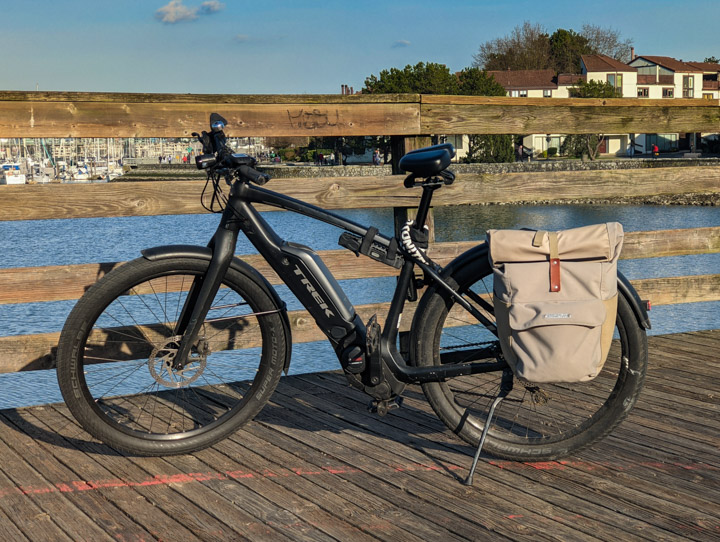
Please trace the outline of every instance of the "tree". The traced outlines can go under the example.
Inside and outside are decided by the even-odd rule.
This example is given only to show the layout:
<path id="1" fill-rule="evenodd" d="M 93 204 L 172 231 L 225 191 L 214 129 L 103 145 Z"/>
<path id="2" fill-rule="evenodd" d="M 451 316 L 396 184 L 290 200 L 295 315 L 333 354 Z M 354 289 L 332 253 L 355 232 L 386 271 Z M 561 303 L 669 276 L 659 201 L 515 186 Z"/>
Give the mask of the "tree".
<path id="1" fill-rule="evenodd" d="M 550 37 L 550 66 L 557 73 L 580 73 L 581 67 L 580 63 L 581 55 L 590 54 L 594 51 L 590 46 L 588 38 L 571 30 L 557 29 Z"/>
<path id="2" fill-rule="evenodd" d="M 572 30 L 558 29 L 551 35 L 540 25 L 525 22 L 522 26 L 518 26 L 507 36 L 486 42 L 480 45 L 478 53 L 474 57 L 474 66 L 490 70 L 513 70 L 552 69 L 558 73 L 580 73 L 580 54 L 603 54 L 624 62 L 629 62 L 632 40 L 622 40 L 618 31 L 589 24 L 583 25 L 579 33 Z"/>
<path id="3" fill-rule="evenodd" d="M 580 35 L 586 38 L 593 54 L 602 54 L 624 63 L 631 62 L 631 49 L 633 45 L 633 39 L 628 39 L 622 40 L 619 32 L 611 28 L 603 28 L 597 25 L 583 24 Z"/>
<path id="4" fill-rule="evenodd" d="M 720 64 L 720 59 L 716 58 L 715 56 L 711 56 L 704 59 L 704 62 L 709 63 Z"/>
<path id="5" fill-rule="evenodd" d="M 545 69 L 549 67 L 550 47 L 550 42 L 548 34 L 540 24 L 532 24 L 526 21 L 522 26 L 515 27 L 508 36 L 501 37 L 481 44 L 477 54 L 473 55 L 474 61 L 473 66 L 487 70 L 520 70 Z"/>
<path id="6" fill-rule="evenodd" d="M 458 86 L 458 80 L 445 65 L 434 63 L 426 63 L 420 62 L 414 66 L 408 65 L 403 69 L 392 68 L 388 70 L 381 70 L 379 78 L 371 74 L 365 81 L 365 86 L 362 92 L 370 94 L 387 93 L 457 94 Z"/>
<path id="7" fill-rule="evenodd" d="M 373 74 L 366 78 L 362 93 L 371 94 L 417 93 L 424 94 L 458 94 L 458 80 L 445 65 L 429 62 L 420 62 L 415 65 L 407 65 L 402 69 L 393 68 L 381 71 L 378 77 Z M 367 148 L 374 147 L 379 148 L 386 158 L 390 151 L 390 141 L 388 137 L 382 136 L 372 139 L 361 137 L 345 137 L 340 152 L 344 155 L 352 153 L 363 154 Z M 337 148 L 337 143 L 333 148 Z"/>
<path id="8" fill-rule="evenodd" d="M 464 70 L 457 74 L 458 88 L 457 94 L 465 95 L 484 96 L 505 96 L 506 92 L 503 86 L 498 83 L 495 79 L 484 70 L 474 67 L 462 69 Z"/>
<path id="9" fill-rule="evenodd" d="M 563 142 L 560 149 L 562 154 L 579 157 L 586 153 L 591 161 L 597 158 L 600 146 L 604 140 L 604 135 L 600 134 L 578 134 L 576 135 L 568 135 Z M 570 88 L 570 96 L 576 98 L 612 98 L 619 97 L 619 92 L 613 85 L 607 82 L 591 81 L 588 82 L 580 80 L 575 87 Z"/>
<path id="10" fill-rule="evenodd" d="M 365 80 L 364 93 L 408 93 L 464 95 L 506 96 L 505 89 L 483 70 L 475 67 L 466 68 L 457 74 L 452 74 L 446 66 L 440 64 L 420 62 L 414 66 L 409 65 L 401 70 L 394 68 L 381 71 L 379 77 L 372 75 Z M 474 161 L 500 162 L 513 160 L 512 136 L 498 136 L 470 135 L 470 147 L 467 160 Z M 388 146 L 388 140 L 379 139 L 373 143 L 386 153 Z"/>

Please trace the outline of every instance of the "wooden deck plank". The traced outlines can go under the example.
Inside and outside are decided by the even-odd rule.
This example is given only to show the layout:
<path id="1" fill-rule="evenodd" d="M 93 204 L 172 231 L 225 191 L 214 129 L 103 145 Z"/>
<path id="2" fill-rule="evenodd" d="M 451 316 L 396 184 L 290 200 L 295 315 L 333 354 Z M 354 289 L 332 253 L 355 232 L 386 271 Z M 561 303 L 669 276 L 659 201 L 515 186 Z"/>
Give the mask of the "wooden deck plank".
<path id="1" fill-rule="evenodd" d="M 361 506 L 328 488 L 333 488 L 335 476 L 327 468 L 323 469 L 294 457 L 289 462 L 270 462 L 269 457 L 276 458 L 285 451 L 266 441 L 262 441 L 243 431 L 241 439 L 246 449 L 240 458 L 236 457 L 237 444 L 229 440 L 220 443 L 209 450 L 200 451 L 195 455 L 210 466 L 241 472 L 238 482 L 258 493 L 266 495 L 279 507 L 290 506 L 310 517 L 312 525 L 330 535 L 342 540 L 378 540 L 366 532 L 369 526 L 373 526 L 373 534 L 380 535 L 382 540 L 422 540 L 409 532 L 401 530 L 397 526 L 369 510 L 364 499 L 360 497 Z M 251 451 L 249 445 L 263 450 L 264 456 Z M 357 499 L 357 487 L 352 496 Z M 331 480 L 324 485 L 322 478 Z"/>
<path id="2" fill-rule="evenodd" d="M 409 494 L 412 501 L 432 504 L 448 513 L 473 519 L 477 522 L 477 532 L 474 538 L 502 535 L 515 540 L 522 539 L 544 540 L 548 539 L 539 528 L 544 519 L 537 514 L 532 530 L 527 527 L 510 525 L 505 519 L 518 509 L 488 493 L 483 496 L 483 502 L 470 505 L 465 501 L 462 487 L 456 481 L 451 491 L 439 488 L 436 480 L 428 481 L 428 475 L 440 471 L 438 477 L 444 479 L 456 469 L 458 465 L 449 465 L 433 461 L 428 461 L 428 457 L 408 458 L 405 454 L 398 456 L 391 455 L 381 448 L 371 448 L 379 443 L 370 434 L 347 435 L 333 427 L 318 423 L 318 416 L 324 417 L 313 410 L 313 416 L 308 419 L 307 412 L 296 412 L 281 398 L 278 404 L 283 406 L 283 415 L 266 419 L 267 426 L 300 443 L 311 447 L 306 453 L 315 454 L 321 453 L 328 454 L 359 471 L 356 479 L 373 478 L 372 486 L 382 481 L 392 494 Z M 311 442 L 306 438 L 309 430 L 313 435 Z M 396 452 L 408 452 L 398 448 Z"/>
<path id="3" fill-rule="evenodd" d="M 144 532 L 149 532 L 153 538 L 161 538 L 165 533 L 171 532 L 180 539 L 194 541 L 202 539 L 183 526 L 182 516 L 174 518 L 167 514 L 146 494 L 139 491 L 141 483 L 150 479 L 133 484 L 131 479 L 122 477 L 110 469 L 111 465 L 106 465 L 106 458 L 117 453 L 108 448 L 93 441 L 77 426 L 52 408 L 45 408 L 40 411 L 36 409 L 23 409 L 19 412 L 3 411 L 4 416 L 14 416 L 12 421 L 24 432 L 33 437 L 45 453 L 56 462 L 67 466 L 70 472 L 66 474 L 46 471 L 44 474 L 49 483 L 69 488 L 65 493 L 80 491 L 79 487 L 90 487 L 84 491 L 91 491 L 113 503 L 124 514 L 131 518 L 141 526 L 137 531 L 127 538 L 131 540 L 141 540 Z"/>
<path id="4" fill-rule="evenodd" d="M 720 330 L 650 338 L 650 368 L 643 394 L 628 418 L 606 439 L 575 456 L 548 463 L 518 463 L 482 457 L 472 489 L 461 485 L 474 450 L 448 431 L 434 415 L 418 387 L 407 388 L 405 406 L 381 419 L 364 411 L 368 398 L 348 385 L 340 372 L 284 377 L 270 404 L 245 428 L 210 449 L 179 457 L 149 458 L 123 456 L 86 436 L 62 404 L 0 411 L 0 535 L 5 540 L 149 539 L 218 540 L 374 540 L 412 542 L 423 540 L 707 540 L 720 539 L 720 401 L 716 387 L 720 376 Z"/>
<path id="5" fill-rule="evenodd" d="M 466 465 L 466 455 L 454 453 L 446 457 L 434 457 L 426 450 L 416 448 L 417 443 L 426 443 L 425 437 L 407 437 L 404 433 L 388 427 L 386 423 L 378 425 L 368 423 L 364 409 L 332 409 L 332 412 L 321 413 L 318 404 L 326 401 L 315 401 L 301 390 L 297 389 L 291 393 L 301 395 L 300 405 L 306 403 L 313 406 L 313 421 L 307 421 L 307 416 L 302 413 L 303 408 L 291 399 L 283 401 L 284 408 L 298 412 L 294 414 L 284 414 L 283 419 L 296 414 L 299 423 L 303 423 L 304 430 L 309 430 L 320 418 L 332 428 L 332 440 L 344 454 L 347 448 L 357 453 L 369 443 L 378 449 L 368 453 L 375 454 L 375 459 L 385 463 L 385 468 L 407 470 L 411 473 L 411 479 L 402 482 L 401 487 L 433 502 L 451 503 L 453 509 L 466 506 L 462 499 L 461 486 L 437 488 L 442 469 L 452 474 Z M 518 509 L 528 518 L 535 515 L 534 509 L 522 501 L 523 495 L 506 496 L 515 489 L 510 483 L 503 490 L 503 498 L 491 497 L 493 490 L 489 488 L 484 498 L 490 506 L 486 511 L 475 512 L 485 520 L 496 517 L 498 512 L 504 509 L 511 515 L 518 513 Z M 544 517 L 536 517 L 537 521 L 533 526 L 532 539 L 539 539 L 542 533 L 551 538 L 557 533 L 563 533 L 563 527 Z M 393 461 L 410 463 L 411 467 L 397 466 Z M 516 539 L 523 535 L 508 531 L 507 535 Z M 504 525 L 495 525 L 495 529 L 502 532 Z M 397 442 L 407 445 L 398 448 Z M 281 395 L 286 391 L 280 390 Z"/>
<path id="6" fill-rule="evenodd" d="M 46 478 L 48 474 L 55 479 L 71 478 L 71 471 L 49 456 L 28 434 L 18 431 L 12 433 L 13 439 L 8 442 L 0 442 L 0 455 L 3 459 L 0 466 L 10 479 L 21 489 L 21 493 L 34 501 L 53 518 L 67 532 L 77 533 L 82 538 L 89 540 L 113 540 L 150 535 L 114 505 L 93 492 L 79 491 L 64 491 L 65 487 L 47 484 Z M 5 423 L 12 423 L 13 415 L 4 418 Z"/>
<path id="7" fill-rule="evenodd" d="M 605 534 L 611 534 L 614 532 L 616 537 L 620 537 L 623 539 L 628 539 L 628 532 L 618 529 L 613 525 L 614 520 L 609 513 L 608 515 L 604 509 L 609 505 L 604 500 L 602 503 L 598 503 L 598 508 L 595 509 L 595 519 L 597 520 L 602 519 L 604 513 L 606 517 L 607 522 L 603 527 Z M 560 502 L 562 501 L 557 501 L 557 506 L 567 506 L 572 510 L 572 505 L 570 504 Z M 416 435 L 418 436 L 422 435 L 423 430 L 421 427 Z M 576 521 L 574 525 L 576 529 L 581 529 Z M 447 443 L 454 448 L 451 440 Z M 407 430 L 409 424 L 403 424 Z M 557 468 L 561 468 L 559 464 Z M 511 464 L 511 462 L 506 462 Z"/>
<path id="8" fill-rule="evenodd" d="M 323 486 L 336 494 L 335 499 L 352 499 L 355 506 L 360 506 L 375 516 L 403 528 L 412 536 L 417 520 L 424 524 L 435 524 L 434 534 L 442 530 L 470 539 L 477 535 L 477 526 L 471 521 L 442 508 L 409 498 L 404 493 L 399 495 L 383 479 L 374 477 L 369 473 L 319 451 L 306 443 L 298 441 L 281 432 L 262 424 L 254 424 L 251 428 L 234 438 L 244 443 L 249 440 L 264 444 L 275 443 L 268 451 L 268 457 L 283 458 L 291 465 L 303 464 L 307 461 L 308 471 L 304 471 L 296 467 L 292 470 L 304 472 L 323 473 L 324 477 L 313 474 L 312 481 Z M 374 535 L 382 539 L 406 538 L 409 534 L 395 535 L 392 531 L 384 532 L 388 528 L 381 522 L 381 529 L 372 531 Z M 344 483 L 337 485 L 337 477 L 341 477 Z M 336 480 L 332 485 L 332 477 L 324 474 L 331 473 Z M 378 524 L 377 520 L 371 523 Z"/>
<path id="9" fill-rule="evenodd" d="M 272 541 L 297 539 L 297 535 L 290 536 L 254 515 L 257 507 L 256 495 L 249 492 L 235 496 L 236 502 L 227 501 L 217 492 L 199 487 L 203 481 L 214 480 L 220 483 L 233 477 L 220 471 L 199 472 L 195 469 L 178 469 L 174 464 L 174 458 L 151 458 L 113 455 L 111 449 L 97 442 L 89 442 L 86 449 L 109 455 L 110 461 L 103 460 L 122 483 L 137 488 L 138 492 L 156 507 L 160 508 L 170 518 L 177 522 L 198 538 L 203 540 L 234 539 Z M 156 531 L 162 538 L 171 536 L 174 530 L 166 528 Z M 69 419 L 69 412 L 63 407 L 57 409 L 59 415 Z M 282 510 L 270 509 L 278 518 L 284 514 Z M 295 529 L 301 527 L 292 522 L 290 528 Z M 266 517 L 270 515 L 266 509 L 261 515 Z"/>

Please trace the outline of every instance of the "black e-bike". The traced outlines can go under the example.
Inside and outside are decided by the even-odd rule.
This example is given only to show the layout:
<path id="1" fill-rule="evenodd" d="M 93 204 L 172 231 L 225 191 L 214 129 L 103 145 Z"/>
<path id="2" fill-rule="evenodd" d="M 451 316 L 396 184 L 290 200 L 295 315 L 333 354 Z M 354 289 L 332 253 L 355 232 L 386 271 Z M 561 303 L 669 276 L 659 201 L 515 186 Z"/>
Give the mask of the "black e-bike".
<path id="1" fill-rule="evenodd" d="M 206 170 L 213 189 L 213 202 L 223 208 L 220 224 L 208 246 L 163 246 L 142 250 L 142 256 L 111 271 L 90 288 L 73 309 L 62 331 L 57 354 L 57 373 L 62 394 L 72 414 L 91 435 L 120 450 L 134 454 L 161 455 L 184 453 L 212 445 L 252 419 L 266 404 L 291 359 L 291 327 L 286 306 L 264 276 L 233 254 L 241 230 L 310 314 L 331 343 L 350 384 L 370 395 L 375 412 L 382 414 L 397 406 L 407 384 L 419 384 L 436 414 L 452 431 L 474 446 L 484 439 L 484 450 L 498 457 L 514 460 L 551 460 L 570 454 L 604 437 L 630 412 L 641 389 L 647 369 L 646 308 L 624 276 L 619 278 L 619 302 L 614 343 L 602 373 L 590 382 L 574 384 L 537 384 L 516 380 L 499 350 L 492 301 L 492 277 L 485 243 L 480 243 L 442 268 L 428 256 L 425 224 L 434 191 L 455 180 L 448 168 L 456 151 L 447 143 L 406 153 L 399 166 L 408 173 L 404 186 L 422 190 L 416 217 L 394 238 L 320 208 L 263 188 L 269 177 L 254 169 L 255 159 L 233 153 L 226 144 L 224 118 L 213 113 L 210 131 L 198 135 L 205 153 L 196 160 L 198 167 Z M 376 316 L 364 323 L 321 258 L 309 247 L 281 240 L 253 205 L 271 205 L 342 228 L 339 245 L 400 270 L 395 291 L 382 328 Z M 426 287 L 413 315 L 410 330 L 400 342 L 399 323 L 408 298 L 421 280 Z"/>

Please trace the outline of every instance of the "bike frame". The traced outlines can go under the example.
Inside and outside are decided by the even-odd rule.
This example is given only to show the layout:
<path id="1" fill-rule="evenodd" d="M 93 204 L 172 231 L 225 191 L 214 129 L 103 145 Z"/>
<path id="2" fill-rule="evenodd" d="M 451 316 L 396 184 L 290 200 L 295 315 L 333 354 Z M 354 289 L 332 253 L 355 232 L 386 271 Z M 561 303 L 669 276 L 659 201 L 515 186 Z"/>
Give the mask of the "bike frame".
<path id="1" fill-rule="evenodd" d="M 213 254 L 207 274 L 193 284 L 174 333 L 183 337 L 175 360 L 175 368 L 182 368 L 198 336 L 205 316 L 234 255 L 238 234 L 241 230 L 312 316 L 333 345 L 339 358 L 347 345 L 366 345 L 368 331 L 340 286 L 317 254 L 308 247 L 288 242 L 279 237 L 252 204 L 264 204 L 294 212 L 330 224 L 364 239 L 372 229 L 310 204 L 242 181 L 236 181 L 232 186 L 220 224 L 209 245 Z M 386 366 L 398 381 L 405 383 L 435 382 L 457 376 L 504 370 L 506 362 L 480 363 L 469 362 L 417 367 L 409 365 L 397 349 L 397 333 L 408 291 L 414 278 L 414 268 L 417 264 L 431 282 L 450 293 L 458 303 L 489 329 L 495 332 L 495 325 L 440 277 L 442 269 L 429 260 L 425 263 L 401 249 L 404 260 L 379 343 L 379 358 L 383 364 L 369 363 L 370 380 L 374 385 L 383 379 L 382 365 Z M 424 228 L 434 190 L 441 186 L 442 182 L 428 180 L 422 184 L 423 192 L 415 221 L 418 229 Z M 377 233 L 371 241 L 387 247 L 392 239 Z M 488 303 L 477 296 L 473 300 L 492 311 Z"/>

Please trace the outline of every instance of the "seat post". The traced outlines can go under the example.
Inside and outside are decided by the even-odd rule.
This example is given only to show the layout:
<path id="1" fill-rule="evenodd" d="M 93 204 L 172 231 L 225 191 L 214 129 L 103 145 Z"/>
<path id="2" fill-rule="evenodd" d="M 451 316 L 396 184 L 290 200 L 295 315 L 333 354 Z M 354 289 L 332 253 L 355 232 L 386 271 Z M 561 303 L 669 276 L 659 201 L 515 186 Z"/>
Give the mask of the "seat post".
<path id="1" fill-rule="evenodd" d="M 418 229 L 422 230 L 425 224 L 429 212 L 434 191 L 442 186 L 443 182 L 437 182 L 430 180 L 422 184 L 423 191 L 415 220 L 416 226 Z"/>

